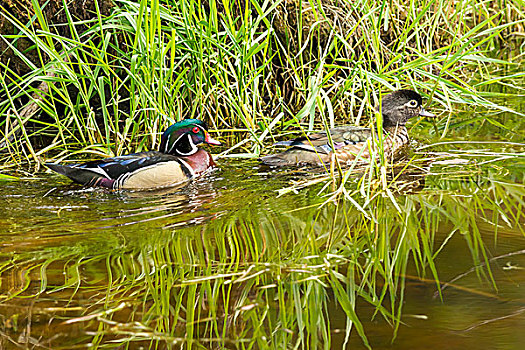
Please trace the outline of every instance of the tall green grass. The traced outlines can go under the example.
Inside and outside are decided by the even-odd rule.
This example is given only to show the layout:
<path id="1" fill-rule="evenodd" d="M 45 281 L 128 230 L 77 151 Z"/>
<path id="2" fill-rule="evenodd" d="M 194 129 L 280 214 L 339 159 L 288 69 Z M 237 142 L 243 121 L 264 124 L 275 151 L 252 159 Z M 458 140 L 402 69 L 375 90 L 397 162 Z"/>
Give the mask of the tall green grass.
<path id="1" fill-rule="evenodd" d="M 47 21 L 45 7 L 33 2 L 35 15 L 27 25 L 2 8 L 0 16 L 15 27 L 15 34 L 2 36 L 13 52 L 32 69 L 21 77 L 7 64 L 3 64 L 0 76 L 0 124 L 3 158 L 8 164 L 78 157 L 82 155 L 116 155 L 131 151 L 157 147 L 159 133 L 174 121 L 189 117 L 203 118 L 223 137 L 228 136 L 231 152 L 257 156 L 276 136 L 296 130 L 321 129 L 343 123 L 366 124 L 382 93 L 399 88 L 413 88 L 427 96 L 433 110 L 445 116 L 443 122 L 450 123 L 456 104 L 508 111 L 507 107 L 492 101 L 493 93 L 486 93 L 486 84 L 512 84 L 522 73 L 514 73 L 524 49 L 521 39 L 525 19 L 521 0 L 506 1 L 489 6 L 485 1 L 458 2 L 454 8 L 448 1 L 411 2 L 281 1 L 198 1 L 188 0 L 169 2 L 145 1 L 117 1 L 108 17 L 97 11 L 92 21 L 77 22 L 64 6 L 69 36 L 61 35 L 61 27 Z M 33 43 L 41 61 L 31 62 L 16 45 L 23 37 Z M 47 83 L 48 91 L 42 92 L 42 83 Z M 509 46 L 513 52 L 504 55 Z"/>

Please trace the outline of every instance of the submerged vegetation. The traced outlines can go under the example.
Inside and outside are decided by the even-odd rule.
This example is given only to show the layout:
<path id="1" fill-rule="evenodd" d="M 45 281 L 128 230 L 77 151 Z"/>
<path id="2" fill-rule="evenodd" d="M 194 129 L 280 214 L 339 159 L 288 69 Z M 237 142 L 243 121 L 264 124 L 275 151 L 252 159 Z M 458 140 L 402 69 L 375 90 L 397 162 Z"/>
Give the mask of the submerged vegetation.
<path id="1" fill-rule="evenodd" d="M 389 346 L 407 322 L 404 317 L 405 293 L 413 282 L 431 289 L 445 303 L 450 289 L 499 301 L 502 268 L 493 264 L 508 256 L 522 256 L 525 216 L 524 103 L 525 3 L 521 0 L 495 1 L 374 1 L 229 0 L 131 1 L 117 0 L 113 3 L 93 1 L 89 12 L 58 1 L 32 1 L 29 15 L 16 6 L 0 8 L 0 196 L 9 215 L 0 218 L 2 232 L 0 258 L 0 347 L 70 348 L 74 346 L 148 348 L 327 348 Z M 113 193 L 68 188 L 47 175 L 43 185 L 34 181 L 40 164 L 48 160 L 69 161 L 158 148 L 159 133 L 174 121 L 189 117 L 203 119 L 227 146 L 218 161 L 222 170 L 185 188 L 156 193 Z M 259 167 L 249 160 L 265 152 L 276 139 L 341 124 L 376 125 L 374 109 L 384 94 L 399 88 L 412 88 L 426 97 L 427 109 L 441 116 L 437 122 L 419 121 L 411 124 L 412 152 L 393 167 L 380 158 L 368 166 L 309 173 L 304 170 L 280 171 Z M 496 256 L 490 247 L 510 238 L 521 245 Z M 388 340 L 370 337 L 371 319 L 388 329 Z M 519 304 L 507 303 L 507 317 L 524 312 Z M 448 270 L 442 255 L 450 254 L 460 270 Z M 462 256 L 446 253 L 452 242 L 464 242 L 466 250 L 453 246 Z M 505 268 L 519 282 L 521 269 L 508 262 Z M 468 332 L 484 322 L 466 322 L 457 326 Z M 460 284 L 471 275 L 484 286 Z M 453 311 L 465 316 L 473 310 Z"/>

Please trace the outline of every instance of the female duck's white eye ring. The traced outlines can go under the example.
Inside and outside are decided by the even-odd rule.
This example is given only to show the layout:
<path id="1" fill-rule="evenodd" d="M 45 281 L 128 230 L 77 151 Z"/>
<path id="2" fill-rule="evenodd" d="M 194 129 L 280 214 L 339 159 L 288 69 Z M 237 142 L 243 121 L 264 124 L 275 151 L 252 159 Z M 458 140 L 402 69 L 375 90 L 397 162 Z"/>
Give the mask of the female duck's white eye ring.
<path id="1" fill-rule="evenodd" d="M 413 108 L 417 107 L 418 104 L 416 100 L 410 100 L 406 105 L 409 107 Z"/>

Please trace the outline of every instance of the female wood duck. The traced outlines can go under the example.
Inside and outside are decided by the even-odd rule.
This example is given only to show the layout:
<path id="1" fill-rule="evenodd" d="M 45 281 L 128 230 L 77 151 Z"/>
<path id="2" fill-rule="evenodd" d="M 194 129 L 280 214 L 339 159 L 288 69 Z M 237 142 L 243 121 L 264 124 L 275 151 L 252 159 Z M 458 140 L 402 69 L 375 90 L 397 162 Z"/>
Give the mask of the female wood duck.
<path id="1" fill-rule="evenodd" d="M 300 137 L 290 141 L 278 142 L 279 145 L 291 146 L 285 151 L 278 154 L 265 156 L 260 159 L 263 164 L 274 166 L 284 166 L 305 164 L 320 166 L 336 158 L 341 165 L 351 163 L 359 154 L 359 161 L 368 161 L 370 157 L 370 148 L 377 150 L 371 141 L 372 129 L 350 126 L 342 126 L 330 129 L 330 135 L 334 149 L 332 147 L 326 132 L 312 134 L 307 137 Z M 382 98 L 381 111 L 383 119 L 383 131 L 385 136 L 382 140 L 386 158 L 395 155 L 398 150 L 409 142 L 408 134 L 405 124 L 411 118 L 417 116 L 435 117 L 435 115 L 424 110 L 422 106 L 422 97 L 417 93 L 411 90 L 398 90 Z"/>
<path id="2" fill-rule="evenodd" d="M 206 151 L 196 148 L 198 144 L 205 143 L 216 145 L 220 145 L 219 141 L 213 139 L 208 132 L 206 124 L 200 120 L 192 119 L 186 119 L 172 125 L 163 133 L 159 151 L 142 152 L 74 165 L 63 165 L 46 162 L 46 166 L 58 173 L 63 174 L 78 183 L 88 186 L 99 186 L 114 189 L 134 189 L 143 190 L 174 185 L 200 175 L 212 168 L 215 164 L 211 156 Z"/>

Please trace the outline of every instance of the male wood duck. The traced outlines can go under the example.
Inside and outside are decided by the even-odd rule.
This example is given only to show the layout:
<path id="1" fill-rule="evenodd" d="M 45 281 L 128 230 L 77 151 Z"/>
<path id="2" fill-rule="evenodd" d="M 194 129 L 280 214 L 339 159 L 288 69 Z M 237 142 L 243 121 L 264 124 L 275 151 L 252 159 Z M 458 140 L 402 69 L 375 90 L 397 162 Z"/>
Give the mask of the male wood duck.
<path id="1" fill-rule="evenodd" d="M 78 183 L 88 186 L 99 186 L 114 189 L 128 189 L 143 190 L 174 185 L 198 176 L 212 168 L 215 164 L 212 158 L 206 151 L 200 149 L 196 146 L 202 143 L 214 145 L 220 145 L 219 141 L 213 139 L 208 132 L 206 124 L 198 119 L 185 119 L 169 127 L 163 134 L 161 138 L 160 151 L 153 151 L 136 153 L 73 165 L 63 165 L 46 162 L 46 166 L 58 173 L 63 174 Z"/>
<path id="2" fill-rule="evenodd" d="M 368 161 L 370 157 L 370 144 L 373 149 L 378 150 L 371 141 L 372 129 L 353 126 L 341 126 L 330 129 L 334 150 L 332 147 L 326 132 L 312 134 L 307 137 L 300 137 L 290 141 L 279 142 L 278 145 L 291 146 L 285 151 L 278 154 L 265 156 L 260 159 L 262 163 L 270 166 L 309 165 L 320 166 L 331 161 L 335 156 L 341 165 L 350 164 L 359 155 L 359 161 Z M 424 110 L 422 103 L 422 97 L 417 93 L 411 90 L 399 90 L 385 96 L 382 100 L 381 109 L 383 120 L 383 131 L 385 136 L 383 140 L 383 147 L 386 157 L 390 157 L 409 142 L 408 134 L 405 124 L 411 118 L 417 116 L 435 117 L 435 115 Z"/>

